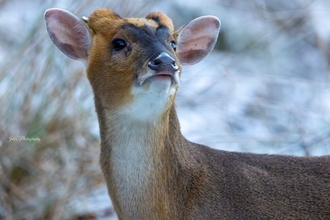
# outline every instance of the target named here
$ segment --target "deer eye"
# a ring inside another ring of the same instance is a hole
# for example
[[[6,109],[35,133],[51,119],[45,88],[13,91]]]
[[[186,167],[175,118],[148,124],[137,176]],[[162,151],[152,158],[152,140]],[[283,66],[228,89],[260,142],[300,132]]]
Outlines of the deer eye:
[[[176,50],[176,45],[175,41],[171,41],[170,44],[170,45],[174,50],[175,52]]]
[[[123,49],[127,46],[127,43],[122,39],[114,39],[112,42],[112,47],[114,51],[119,51]]]

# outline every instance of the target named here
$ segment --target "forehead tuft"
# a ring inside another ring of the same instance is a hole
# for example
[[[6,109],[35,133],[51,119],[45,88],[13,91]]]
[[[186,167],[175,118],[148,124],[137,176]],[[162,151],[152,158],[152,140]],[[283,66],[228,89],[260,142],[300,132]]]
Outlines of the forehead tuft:
[[[107,9],[97,9],[88,17],[88,25],[90,29],[94,31],[94,33],[109,33],[109,30],[115,31],[121,26],[127,24],[131,24],[139,28],[147,26],[152,27],[156,30],[160,27],[167,27],[170,32],[174,32],[174,27],[171,19],[161,12],[153,12],[149,14],[146,18],[121,18],[119,15],[112,11]]]
[[[146,18],[154,21],[160,26],[166,26],[172,33],[174,30],[174,28],[172,20],[166,15],[164,13],[160,12],[151,12]]]
[[[121,20],[122,22],[122,18],[119,15],[114,12],[107,9],[97,9],[89,16],[88,20],[88,24],[89,28],[96,32],[97,32],[103,29],[111,24],[116,24],[116,21],[120,23]]]
[[[156,21],[146,19],[144,18],[126,18],[125,20],[130,24],[135,25],[133,26],[138,27],[140,28],[145,26],[146,25],[153,27],[155,29],[157,29],[159,27],[158,23],[154,22]]]

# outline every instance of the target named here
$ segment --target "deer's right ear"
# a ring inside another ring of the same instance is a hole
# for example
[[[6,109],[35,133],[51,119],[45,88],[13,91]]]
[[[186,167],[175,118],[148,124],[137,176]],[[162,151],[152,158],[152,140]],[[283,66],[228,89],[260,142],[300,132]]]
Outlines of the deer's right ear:
[[[87,61],[88,55],[88,51],[91,46],[91,38],[87,26],[78,18],[74,15],[67,11],[53,8],[46,11],[44,15],[48,33],[51,39],[56,46],[65,54],[69,57],[75,60]]]

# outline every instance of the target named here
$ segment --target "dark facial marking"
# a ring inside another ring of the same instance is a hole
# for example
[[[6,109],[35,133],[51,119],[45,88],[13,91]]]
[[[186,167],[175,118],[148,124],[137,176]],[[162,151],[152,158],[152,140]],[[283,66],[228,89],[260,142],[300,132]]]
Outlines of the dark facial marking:
[[[144,40],[151,41],[152,37],[153,39],[154,34],[151,29],[150,27],[145,27],[147,26],[141,27],[137,27],[133,24],[132,24],[129,23],[124,25],[120,28],[123,30],[132,38],[136,40],[138,39],[139,40],[143,39]]]
[[[167,41],[171,35],[171,33],[168,27],[164,26],[165,25],[161,25],[157,28],[156,33],[157,38],[163,41]]]
[[[133,24],[129,23],[126,24],[122,26],[122,28],[128,35],[132,42],[132,43],[137,42],[139,42],[139,44],[149,56],[159,55],[158,54],[164,51],[170,54],[171,54],[171,48],[169,39],[171,35],[169,28],[163,25],[160,25],[155,31],[154,27],[147,25],[143,25],[145,26],[138,27]]]

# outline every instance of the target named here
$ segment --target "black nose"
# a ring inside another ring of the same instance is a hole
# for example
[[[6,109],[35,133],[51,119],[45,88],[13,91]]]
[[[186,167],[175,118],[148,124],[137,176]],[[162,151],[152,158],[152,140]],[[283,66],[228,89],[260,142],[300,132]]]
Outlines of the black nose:
[[[148,66],[149,68],[158,72],[159,71],[168,71],[173,72],[179,69],[175,61],[171,56],[164,52],[162,52],[153,60],[149,61]]]

